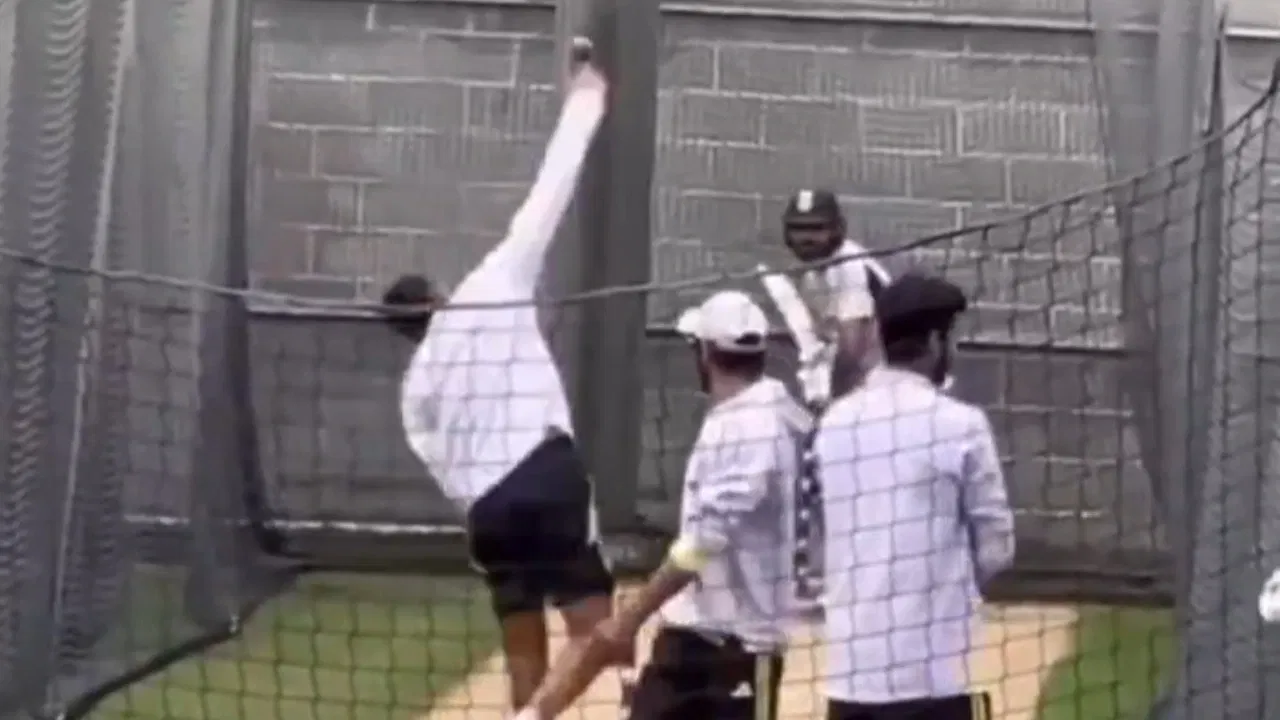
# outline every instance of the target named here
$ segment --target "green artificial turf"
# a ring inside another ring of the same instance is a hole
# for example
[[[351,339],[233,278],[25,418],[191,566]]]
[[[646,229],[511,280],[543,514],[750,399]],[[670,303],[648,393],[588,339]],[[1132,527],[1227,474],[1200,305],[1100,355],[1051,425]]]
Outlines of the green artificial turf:
[[[278,720],[376,720],[410,717],[428,708],[430,699],[447,691],[496,650],[500,641],[484,589],[471,579],[344,575],[314,575],[301,580],[298,587],[261,608],[237,639],[174,665],[167,670],[110,697],[91,716],[104,719],[225,720],[260,718]],[[130,644],[138,655],[147,654],[142,648],[166,644],[161,635],[178,635],[181,630],[163,627],[162,618],[179,617],[181,591],[176,583],[151,578],[135,584],[134,594],[146,597],[134,605]]]
[[[1054,665],[1041,692],[1039,720],[1136,720],[1145,717],[1150,705],[1164,688],[1167,673],[1173,662],[1174,636],[1171,613],[1166,610],[1094,607],[1082,609],[1076,628],[1076,653]]]

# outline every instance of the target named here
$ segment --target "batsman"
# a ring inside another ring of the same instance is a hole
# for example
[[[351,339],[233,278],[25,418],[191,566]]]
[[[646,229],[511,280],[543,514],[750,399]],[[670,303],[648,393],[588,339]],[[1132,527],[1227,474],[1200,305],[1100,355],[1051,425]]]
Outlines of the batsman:
[[[887,269],[861,245],[847,236],[847,224],[835,193],[826,189],[802,189],[790,196],[782,216],[783,240],[789,252],[806,267],[798,276],[799,289],[789,276],[760,267],[762,284],[782,317],[799,352],[798,386],[811,412],[820,417],[830,402],[852,390],[883,359],[875,321],[875,299],[891,279]],[[823,592],[823,519],[821,489],[808,443],[795,489],[793,597],[800,610],[819,611]]]
[[[847,224],[835,193],[826,189],[803,189],[790,196],[782,217],[783,240],[789,252],[807,268],[798,275],[798,291],[786,275],[767,273],[763,276],[764,287],[777,307],[800,351],[799,379],[806,402],[818,412],[833,399],[849,391],[881,359],[874,324],[874,299],[891,279],[889,273],[880,261],[868,255],[867,248],[847,237]]]

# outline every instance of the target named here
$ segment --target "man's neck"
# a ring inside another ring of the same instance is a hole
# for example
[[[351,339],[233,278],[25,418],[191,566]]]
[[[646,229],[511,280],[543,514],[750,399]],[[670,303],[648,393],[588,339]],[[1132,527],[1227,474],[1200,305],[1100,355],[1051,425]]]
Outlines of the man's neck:
[[[749,379],[731,376],[723,376],[711,379],[708,395],[712,408],[731,400],[756,382],[756,379]]]
[[[832,378],[831,396],[833,400],[842,396],[862,386],[873,371],[880,366],[880,362],[861,359],[857,361],[850,361],[850,366],[840,366],[837,360],[837,365],[833,367]]]
[[[915,381],[932,385],[931,370],[923,360],[919,362],[899,363],[885,363],[883,367],[888,370]]]

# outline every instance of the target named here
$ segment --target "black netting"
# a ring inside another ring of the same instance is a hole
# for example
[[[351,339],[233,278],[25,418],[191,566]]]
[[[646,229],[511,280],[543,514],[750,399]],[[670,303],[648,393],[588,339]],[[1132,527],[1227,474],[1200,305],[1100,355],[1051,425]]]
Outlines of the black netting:
[[[9,417],[3,557],[7,707],[51,710],[91,698],[107,682],[209,640],[240,632],[236,644],[127,689],[107,706],[132,717],[206,717],[194,708],[241,706],[292,718],[280,703],[353,714],[404,711],[432,696],[442,705],[461,701],[442,687],[470,668],[473,683],[493,672],[471,662],[493,650],[480,589],[457,577],[464,565],[456,516],[403,448],[394,397],[408,350],[377,323],[354,315],[317,317],[314,304],[272,314],[247,313],[239,295],[178,282],[80,270],[9,250],[3,257],[10,352],[4,355]],[[1215,320],[1222,358],[1207,414],[1239,429],[1264,408],[1257,342],[1267,345],[1266,221],[1274,214],[1267,187],[1272,95],[1199,150],[1131,182],[1078,195],[1021,217],[929,238],[897,251],[964,284],[978,301],[966,324],[956,392],[989,410],[1000,440],[1019,524],[1019,563],[1003,585],[1003,597],[1110,595],[1124,602],[1171,595],[1169,549],[1160,520],[1173,494],[1192,492],[1188,475],[1145,456],[1132,402],[1162,402],[1137,384],[1156,360],[1120,340],[1154,322],[1158,296],[1145,295],[1137,317],[1126,316],[1114,291],[1123,242],[1193,223],[1193,234],[1212,236],[1210,208],[1222,203],[1228,251],[1219,257],[1222,293]],[[646,409],[636,428],[643,434],[645,462],[637,471],[604,467],[610,482],[640,482],[639,537],[663,536],[673,530],[680,472],[701,408],[683,344],[665,331],[651,331],[646,342]],[[1258,477],[1243,470],[1268,457],[1267,441],[1233,431],[1215,438],[1202,497],[1185,500],[1202,508],[1199,547],[1214,546],[1219,560],[1196,558],[1197,582],[1219,588],[1232,573],[1259,574],[1255,555],[1239,555],[1245,539],[1266,546],[1261,530],[1238,495]],[[1209,625],[1246,616],[1203,597],[1188,606],[1201,643],[1215,643]],[[360,575],[319,574],[254,619],[247,611],[303,569],[356,570]],[[374,570],[454,577],[436,584],[366,573]],[[1174,252],[1130,260],[1141,270],[1181,261]],[[467,709],[500,711],[502,696],[466,698]],[[694,294],[743,279],[645,291]],[[793,668],[785,683],[816,688],[817,676]],[[436,649],[399,654],[399,633]],[[772,372],[785,377],[793,363],[783,341]],[[1206,159],[1225,157],[1221,186],[1215,186]],[[1173,200],[1185,189],[1196,189],[1188,203]]]

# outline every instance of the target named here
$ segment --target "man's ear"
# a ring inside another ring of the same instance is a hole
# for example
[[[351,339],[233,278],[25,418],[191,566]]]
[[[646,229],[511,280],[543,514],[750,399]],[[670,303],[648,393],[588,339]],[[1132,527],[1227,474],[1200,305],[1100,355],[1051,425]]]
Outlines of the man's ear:
[[[697,353],[700,360],[705,363],[710,363],[710,348],[708,343],[697,339],[696,344]]]
[[[930,332],[928,337],[930,341],[928,345],[930,353],[933,358],[940,358],[946,355],[948,351],[947,345],[949,341],[946,332],[936,330]]]

